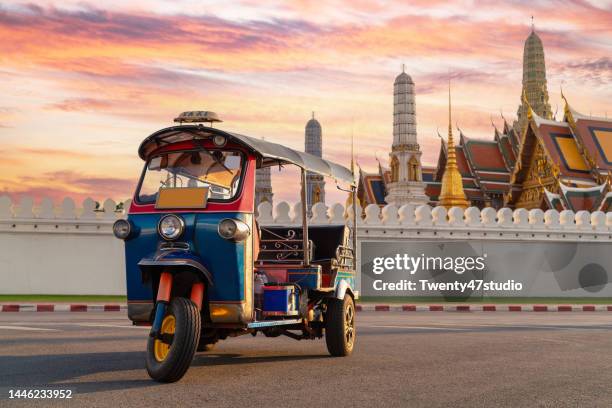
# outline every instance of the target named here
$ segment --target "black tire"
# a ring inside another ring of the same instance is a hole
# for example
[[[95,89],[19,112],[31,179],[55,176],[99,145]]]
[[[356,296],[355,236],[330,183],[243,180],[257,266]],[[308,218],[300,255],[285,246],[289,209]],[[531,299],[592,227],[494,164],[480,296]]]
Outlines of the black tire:
[[[329,300],[325,317],[325,336],[327,348],[331,355],[337,357],[349,356],[353,350],[356,338],[355,317],[355,305],[351,296],[346,294],[343,300],[334,298]]]
[[[167,309],[165,319],[173,317],[175,322],[174,336],[167,352],[163,359],[158,358],[155,351],[156,343],[156,339],[150,337],[147,344],[146,367],[148,373],[155,381],[168,383],[180,380],[184,375],[188,369],[192,361],[198,345],[201,327],[201,318],[197,307],[191,300],[180,297],[172,299]],[[158,343],[158,347],[162,344]]]

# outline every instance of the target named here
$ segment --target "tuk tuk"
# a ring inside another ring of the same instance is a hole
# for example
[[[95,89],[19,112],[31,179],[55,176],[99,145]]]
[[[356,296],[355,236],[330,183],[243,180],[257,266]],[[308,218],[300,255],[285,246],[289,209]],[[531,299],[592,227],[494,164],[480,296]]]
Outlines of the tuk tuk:
[[[114,235],[125,242],[128,317],[134,324],[151,326],[147,344],[146,369],[152,379],[162,382],[176,382],[187,372],[196,351],[208,351],[220,340],[247,334],[274,337],[284,335],[297,340],[325,338],[328,351],[333,356],[349,356],[355,345],[355,315],[356,225],[354,216],[352,225],[308,225],[306,194],[306,175],[309,171],[349,185],[355,215],[356,189],[353,171],[332,162],[267,141],[218,129],[212,123],[221,121],[213,111],[183,112],[175,121],[179,124],[155,132],[141,143],[138,153],[145,164],[126,219],[117,220],[113,227]],[[301,169],[301,226],[261,226],[256,222],[254,201],[256,169],[264,167],[294,165]]]

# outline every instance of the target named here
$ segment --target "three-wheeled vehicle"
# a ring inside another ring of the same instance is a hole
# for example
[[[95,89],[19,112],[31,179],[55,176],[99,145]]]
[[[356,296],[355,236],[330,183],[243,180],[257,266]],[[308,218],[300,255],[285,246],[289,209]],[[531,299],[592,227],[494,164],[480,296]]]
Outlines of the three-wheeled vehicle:
[[[353,171],[317,157],[266,141],[214,128],[212,123],[220,121],[213,111],[184,112],[175,120],[178,125],[160,130],[147,137],[139,147],[139,155],[145,165],[126,219],[118,220],[113,227],[115,236],[125,241],[128,316],[135,324],[152,325],[147,345],[146,368],[153,380],[164,382],[178,381],[185,374],[196,352],[209,350],[220,340],[240,335],[261,333],[269,338],[284,335],[299,340],[325,337],[328,351],[333,356],[350,356],[355,343],[355,225],[308,225],[306,194],[306,173],[310,172],[329,177],[349,185],[355,214],[355,184]],[[255,218],[255,180],[257,167],[295,165],[301,169],[301,226],[259,226]]]

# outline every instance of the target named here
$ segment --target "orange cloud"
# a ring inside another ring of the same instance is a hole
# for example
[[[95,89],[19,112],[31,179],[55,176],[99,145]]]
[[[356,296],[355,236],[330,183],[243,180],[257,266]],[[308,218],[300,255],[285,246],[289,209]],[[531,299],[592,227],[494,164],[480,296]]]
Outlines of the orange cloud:
[[[323,125],[325,157],[348,164],[348,135],[355,132],[360,164],[369,169],[376,165],[375,153],[385,164],[392,134],[392,83],[401,63],[405,63],[416,84],[418,133],[425,163],[434,163],[440,146],[435,129],[446,129],[446,87],[450,68],[453,81],[454,117],[468,137],[492,137],[491,115],[498,121],[500,109],[511,119],[520,101],[522,46],[529,29],[529,16],[534,13],[537,29],[545,45],[552,105],[560,101],[554,91],[562,84],[576,107],[603,115],[611,96],[610,45],[612,11],[583,1],[567,1],[560,7],[544,2],[511,2],[477,1],[468,9],[460,2],[426,1],[388,3],[372,0],[316,2],[303,0],[267,6],[253,0],[242,0],[204,15],[179,3],[134,0],[110,5],[70,0],[57,7],[53,1],[40,1],[41,6],[18,2],[0,6],[0,117],[0,140],[3,144],[0,189],[35,194],[113,195],[118,199],[128,196],[142,164],[134,155],[141,138],[170,122],[178,112],[191,109],[212,109],[222,114],[224,127],[302,148],[304,124],[313,109]],[[27,178],[33,173],[43,175],[40,179]]]

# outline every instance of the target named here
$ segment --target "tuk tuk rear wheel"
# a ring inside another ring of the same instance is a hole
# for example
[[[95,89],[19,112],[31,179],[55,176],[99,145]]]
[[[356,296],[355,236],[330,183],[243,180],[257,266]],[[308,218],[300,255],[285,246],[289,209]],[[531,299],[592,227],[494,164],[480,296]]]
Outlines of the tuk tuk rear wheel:
[[[161,334],[171,338],[170,344],[165,343],[161,340],[150,337],[147,344],[146,369],[151,378],[160,382],[174,382],[180,380],[188,369],[198,346],[201,327],[201,318],[197,306],[189,299],[178,297],[171,300],[161,327]]]
[[[343,300],[334,298],[330,299],[327,305],[327,311],[325,317],[325,338],[328,351],[332,356],[338,357],[347,356],[351,354],[353,350],[356,338],[355,321],[355,305],[353,299],[350,295],[346,294]]]

